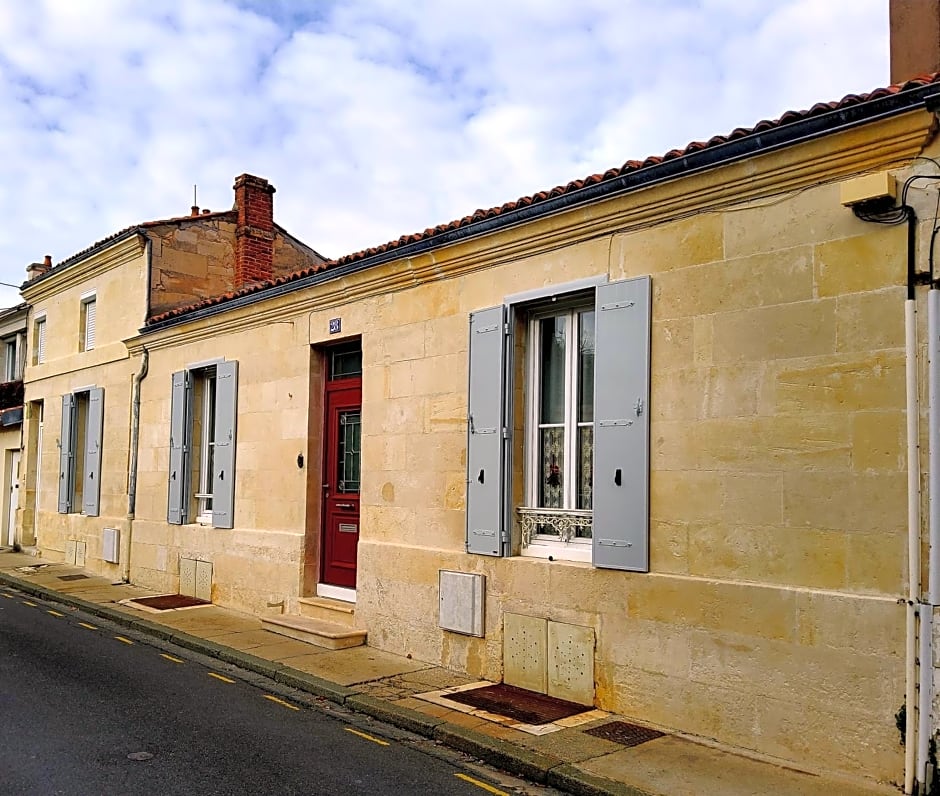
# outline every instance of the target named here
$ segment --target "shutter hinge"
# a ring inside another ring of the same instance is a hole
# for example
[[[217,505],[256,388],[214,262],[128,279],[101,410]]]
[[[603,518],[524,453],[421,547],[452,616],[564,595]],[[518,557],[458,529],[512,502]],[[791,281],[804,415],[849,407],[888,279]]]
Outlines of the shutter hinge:
[[[504,530],[500,535],[500,541],[504,544],[508,544],[510,540],[508,532]]]
[[[503,331],[504,335],[508,336],[510,333],[510,325],[508,321],[503,323]]]
[[[509,438],[509,432],[508,428],[504,427],[503,427],[501,431],[503,441],[504,440],[508,440]]]

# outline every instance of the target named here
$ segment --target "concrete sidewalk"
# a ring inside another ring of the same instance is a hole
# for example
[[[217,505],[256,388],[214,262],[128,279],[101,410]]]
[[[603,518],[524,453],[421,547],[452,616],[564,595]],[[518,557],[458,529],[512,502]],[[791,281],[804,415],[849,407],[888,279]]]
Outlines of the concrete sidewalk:
[[[124,605],[120,601],[155,593],[134,586],[118,584],[74,567],[12,552],[0,552],[0,585],[75,608],[259,674],[471,754],[505,771],[576,794],[617,794],[621,796],[765,796],[872,796],[899,793],[895,788],[873,786],[802,772],[770,762],[734,754],[669,733],[631,748],[587,734],[585,730],[624,718],[596,711],[556,723],[559,729],[546,732],[478,711],[447,701],[447,691],[471,684],[471,678],[437,667],[368,647],[329,651],[263,630],[259,618],[214,606],[154,613]]]

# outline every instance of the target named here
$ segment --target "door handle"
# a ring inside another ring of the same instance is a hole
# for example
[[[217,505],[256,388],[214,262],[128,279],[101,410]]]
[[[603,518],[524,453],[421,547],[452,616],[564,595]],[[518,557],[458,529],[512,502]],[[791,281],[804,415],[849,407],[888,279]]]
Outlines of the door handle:
[[[337,502],[336,507],[342,509],[352,509],[354,508],[354,504],[350,503],[338,503]]]

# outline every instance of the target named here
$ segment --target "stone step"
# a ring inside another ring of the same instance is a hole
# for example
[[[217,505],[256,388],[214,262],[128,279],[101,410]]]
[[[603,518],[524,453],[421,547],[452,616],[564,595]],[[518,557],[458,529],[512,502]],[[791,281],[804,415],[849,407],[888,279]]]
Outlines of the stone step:
[[[298,599],[300,615],[343,625],[350,628],[355,628],[355,604],[330,598],[318,597],[303,597]]]
[[[367,633],[363,630],[356,630],[340,624],[303,616],[287,614],[263,619],[262,624],[263,629],[320,647],[335,650],[365,645]]]

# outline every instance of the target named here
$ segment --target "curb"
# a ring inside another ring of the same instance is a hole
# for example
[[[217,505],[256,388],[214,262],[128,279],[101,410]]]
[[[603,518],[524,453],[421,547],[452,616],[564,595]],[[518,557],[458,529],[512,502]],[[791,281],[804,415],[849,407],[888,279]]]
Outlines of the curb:
[[[446,723],[443,719],[432,716],[367,695],[356,693],[346,699],[345,705],[356,711],[428,738],[435,738],[435,729]]]
[[[509,773],[580,796],[656,796],[649,792],[618,782],[586,773],[556,757],[515,745],[503,740],[359,692],[313,675],[167,627],[113,608],[34,584],[0,572],[0,583],[48,601],[66,605],[190,650],[270,678],[282,684],[330,701],[397,727],[436,741],[489,763]]]
[[[504,770],[542,784],[546,784],[548,772],[563,763],[559,758],[522,748],[501,740],[458,725],[447,723],[434,728],[434,739],[447,745],[475,756]]]
[[[580,796],[661,796],[646,790],[585,772],[570,764],[563,764],[548,770],[546,785]]]

